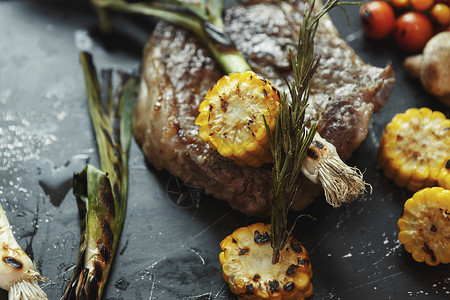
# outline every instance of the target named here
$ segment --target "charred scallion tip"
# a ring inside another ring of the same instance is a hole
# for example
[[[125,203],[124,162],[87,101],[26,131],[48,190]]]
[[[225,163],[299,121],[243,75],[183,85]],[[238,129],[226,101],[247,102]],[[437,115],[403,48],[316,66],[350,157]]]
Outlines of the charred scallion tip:
[[[206,47],[210,50],[216,61],[225,73],[242,72],[251,70],[249,65],[237,49],[225,29],[222,18],[223,0],[207,0],[191,1],[163,0],[148,2],[130,2],[123,0],[90,0],[99,15],[100,27],[107,31],[111,31],[113,26],[108,14],[113,11],[156,17],[191,31],[200,38]]]
[[[101,170],[91,165],[87,165],[82,171],[74,176],[73,189],[78,205],[81,229],[79,252],[77,263],[73,274],[62,299],[100,299],[106,282],[117,247],[125,215],[127,199],[128,181],[128,165],[129,149],[132,133],[131,119],[137,90],[137,77],[120,72],[116,72],[119,77],[117,83],[111,70],[102,71],[102,82],[98,82],[97,73],[90,54],[83,52],[80,56],[85,78],[88,104],[92,122],[96,137],[100,158]]]
[[[0,288],[8,291],[8,300],[41,300],[48,299],[46,295],[39,286],[37,281],[46,279],[37,272],[35,265],[26,253],[21,248],[14,236],[10,224],[4,211],[0,204],[0,255],[1,259],[0,264]]]

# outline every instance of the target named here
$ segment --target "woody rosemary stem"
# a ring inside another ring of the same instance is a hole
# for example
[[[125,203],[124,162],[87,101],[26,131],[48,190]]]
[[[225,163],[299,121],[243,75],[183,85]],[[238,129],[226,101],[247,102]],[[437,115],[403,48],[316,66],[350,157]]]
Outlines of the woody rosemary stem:
[[[252,69],[236,47],[225,30],[221,16],[222,12],[222,0],[200,1],[200,4],[184,3],[180,1],[157,1],[150,3],[143,2],[129,3],[123,0],[90,0],[99,16],[101,30],[109,31],[112,30],[112,23],[109,17],[109,11],[114,11],[135,14],[145,15],[159,18],[173,24],[191,31],[199,38],[208,49],[222,69],[227,74],[237,72],[244,72]]]

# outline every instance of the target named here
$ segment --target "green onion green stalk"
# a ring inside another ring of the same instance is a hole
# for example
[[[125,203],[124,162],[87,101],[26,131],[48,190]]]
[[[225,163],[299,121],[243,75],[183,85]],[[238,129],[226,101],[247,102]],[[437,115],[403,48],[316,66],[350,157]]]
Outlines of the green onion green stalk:
[[[115,255],[126,211],[128,184],[128,161],[130,145],[132,134],[132,114],[137,92],[137,79],[133,76],[118,72],[118,86],[114,87],[114,78],[112,70],[102,70],[102,84],[99,83],[96,70],[90,54],[83,51],[80,56],[85,82],[89,109],[99,151],[101,170],[90,164],[86,165],[82,171],[74,175],[73,184],[73,192],[76,197],[79,214],[81,231],[78,257],[74,272],[64,294],[61,299],[100,299]]]
[[[223,6],[223,0],[203,0],[192,2],[172,0],[145,2],[128,2],[124,0],[90,0],[98,14],[100,22],[100,28],[106,32],[111,31],[113,27],[110,15],[110,13],[115,11],[133,14],[137,14],[156,17],[193,32],[203,43],[209,50],[225,73],[242,72],[251,70],[246,60],[236,48],[225,29],[222,18]]]

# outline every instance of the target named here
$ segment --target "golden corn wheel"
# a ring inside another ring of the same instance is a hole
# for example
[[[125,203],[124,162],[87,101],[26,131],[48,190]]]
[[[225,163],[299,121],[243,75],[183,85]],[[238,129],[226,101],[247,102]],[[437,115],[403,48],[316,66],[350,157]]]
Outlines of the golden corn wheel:
[[[257,167],[272,160],[269,141],[263,118],[265,117],[271,132],[274,130],[277,112],[281,101],[279,91],[266,79],[249,70],[248,72],[236,73],[222,77],[208,93],[198,109],[200,113],[196,120],[196,125],[200,126],[199,133],[200,138],[208,143],[210,147],[218,151],[222,156],[232,159],[239,165],[245,165]]]
[[[304,299],[312,295],[313,287],[311,282],[312,272],[310,261],[306,250],[296,239],[291,236],[285,247],[280,253],[280,258],[278,264],[272,264],[272,254],[273,250],[270,244],[270,224],[257,223],[236,230],[222,241],[220,245],[222,250],[219,257],[223,270],[223,276],[233,293],[237,295],[239,299],[272,299],[285,300]]]
[[[403,214],[398,221],[398,226],[400,230],[398,236],[399,240],[404,246],[406,251],[412,254],[413,259],[419,262],[424,262],[430,266],[434,266],[440,263],[446,264],[450,262],[450,191],[440,187],[424,188],[417,192],[409,199],[405,202]]]
[[[415,192],[423,188],[437,185],[437,181],[441,171],[450,156],[450,120],[446,118],[444,114],[438,111],[433,111],[427,108],[412,108],[403,113],[396,115],[386,127],[380,143],[379,156],[379,162],[387,177],[394,180],[397,185],[401,187],[406,187],[410,190]]]

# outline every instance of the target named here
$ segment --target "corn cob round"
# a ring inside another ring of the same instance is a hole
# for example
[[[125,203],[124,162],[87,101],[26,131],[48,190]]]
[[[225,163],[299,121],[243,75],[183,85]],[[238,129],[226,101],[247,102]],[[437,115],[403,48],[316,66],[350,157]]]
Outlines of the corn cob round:
[[[413,259],[419,262],[426,262],[429,266],[434,266],[440,263],[446,264],[450,262],[450,191],[440,187],[424,188],[417,192],[409,199],[405,202],[403,214],[398,221],[398,226],[400,230],[398,236],[399,240],[404,246],[406,251],[412,254]]]
[[[438,185],[446,189],[450,190],[450,158],[449,158],[442,169],[439,175],[438,180]]]
[[[218,151],[222,156],[232,159],[239,165],[245,165],[257,167],[272,160],[269,141],[263,118],[264,116],[272,133],[275,126],[277,112],[280,105],[280,92],[266,79],[250,71],[241,73],[236,73],[222,77],[208,93],[198,109],[200,113],[196,120],[196,125],[200,126],[199,133],[200,138],[208,143],[210,147]]]
[[[437,185],[437,180],[440,173],[450,154],[450,120],[446,118],[443,113],[425,108],[412,108],[401,114],[397,114],[386,127],[380,143],[379,156],[379,163],[384,170],[384,174],[389,178],[394,180],[397,185],[401,187],[405,187],[414,192],[423,188]]]
[[[296,299],[304,299],[312,295],[313,287],[311,282],[312,272],[310,261],[306,250],[294,237],[290,237],[285,247],[280,253],[280,258],[277,264],[272,264],[272,256],[273,250],[270,244],[270,224],[257,223],[237,229],[223,240],[220,245],[222,250],[219,257],[223,268],[223,276],[233,293],[237,295],[239,299],[277,299],[281,300]]]

